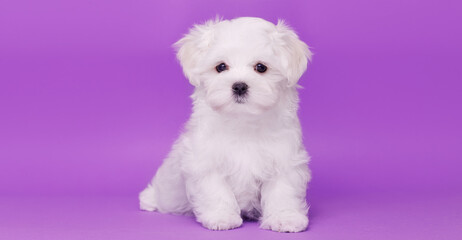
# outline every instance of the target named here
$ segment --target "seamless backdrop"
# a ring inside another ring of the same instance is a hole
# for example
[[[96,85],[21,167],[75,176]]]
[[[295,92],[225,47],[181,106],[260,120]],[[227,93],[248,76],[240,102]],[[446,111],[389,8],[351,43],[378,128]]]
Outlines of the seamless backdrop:
[[[309,231],[290,237],[302,239],[456,239],[462,237],[462,182],[461,173],[462,111],[462,52],[461,3],[457,1],[405,0],[372,1],[368,0],[328,1],[185,1],[114,1],[2,0],[0,4],[0,234],[10,239],[82,239],[101,238],[176,239],[180,236],[201,239],[248,237],[275,239],[289,236],[259,230],[256,223],[246,223],[241,229],[225,232],[211,232],[201,228],[192,218],[137,211],[137,195],[155,172],[190,114],[192,87],[184,77],[171,46],[194,24],[219,16],[227,19],[243,16],[261,17],[273,22],[283,18],[294,28],[315,54],[306,74],[300,79],[300,114],[305,144],[312,157],[313,178],[308,192],[311,222]]]

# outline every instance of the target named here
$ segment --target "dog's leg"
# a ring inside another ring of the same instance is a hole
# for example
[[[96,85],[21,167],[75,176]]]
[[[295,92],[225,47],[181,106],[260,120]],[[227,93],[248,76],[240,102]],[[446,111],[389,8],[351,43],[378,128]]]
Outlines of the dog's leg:
[[[305,198],[306,194],[306,184],[309,178],[309,173],[307,168],[303,167],[298,167],[291,170],[281,173],[268,181],[263,183],[261,192],[262,198],[261,202],[263,213],[260,227],[264,229],[270,229],[274,231],[285,232],[297,232],[304,231],[308,225],[308,221],[307,212],[308,210]]]
[[[187,214],[191,212],[191,207],[187,198],[186,193],[185,183],[180,170],[179,161],[181,156],[178,156],[174,153],[167,158],[159,169],[154,177],[145,190],[141,192],[139,197],[140,201],[140,209],[148,211],[152,211],[156,210],[160,212],[167,213]]]
[[[157,210],[156,198],[156,194],[155,189],[150,182],[147,187],[139,194],[140,208],[142,210],[149,211],[153,211]]]
[[[186,183],[188,195],[198,222],[199,222],[205,227],[212,230],[226,230],[236,228],[242,225],[243,220],[240,215],[240,209],[232,191],[224,179],[217,174],[213,173],[207,176],[191,177],[186,180]]]

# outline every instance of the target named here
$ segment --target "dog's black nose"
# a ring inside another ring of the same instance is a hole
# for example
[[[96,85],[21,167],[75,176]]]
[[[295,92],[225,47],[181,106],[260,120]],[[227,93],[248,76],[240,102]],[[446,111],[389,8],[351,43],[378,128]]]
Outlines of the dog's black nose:
[[[248,87],[248,85],[246,83],[242,82],[237,82],[232,85],[233,93],[239,96],[241,96],[247,93]]]

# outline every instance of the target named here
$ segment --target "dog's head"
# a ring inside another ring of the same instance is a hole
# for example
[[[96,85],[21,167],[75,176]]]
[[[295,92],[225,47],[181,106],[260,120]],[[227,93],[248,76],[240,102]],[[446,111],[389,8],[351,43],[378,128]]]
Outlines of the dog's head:
[[[216,111],[258,114],[266,111],[276,104],[281,96],[288,89],[295,87],[299,79],[306,69],[308,61],[312,55],[307,45],[301,41],[295,33],[282,20],[276,25],[262,19],[245,17],[229,20],[219,20],[209,21],[204,24],[194,26],[187,35],[173,45],[178,49],[177,56],[190,83],[203,92],[205,97],[205,102]]]

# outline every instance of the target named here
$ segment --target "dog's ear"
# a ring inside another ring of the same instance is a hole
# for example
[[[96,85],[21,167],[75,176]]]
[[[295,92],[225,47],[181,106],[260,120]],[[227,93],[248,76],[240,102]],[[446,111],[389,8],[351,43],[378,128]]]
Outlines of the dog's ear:
[[[199,64],[200,60],[204,55],[209,46],[213,39],[213,27],[221,20],[218,18],[215,20],[210,20],[202,24],[198,25],[194,25],[184,37],[178,41],[173,45],[177,52],[177,57],[183,69],[184,74],[189,80],[192,85],[196,86],[200,85],[199,73],[197,71],[197,64]]]
[[[282,65],[286,75],[288,82],[289,87],[296,85],[298,81],[307,68],[308,61],[310,61],[313,54],[309,49],[309,48],[304,42],[300,40],[296,33],[282,20],[278,20],[278,24],[276,26],[276,34],[275,38],[277,42],[277,47],[276,51],[282,58]]]

